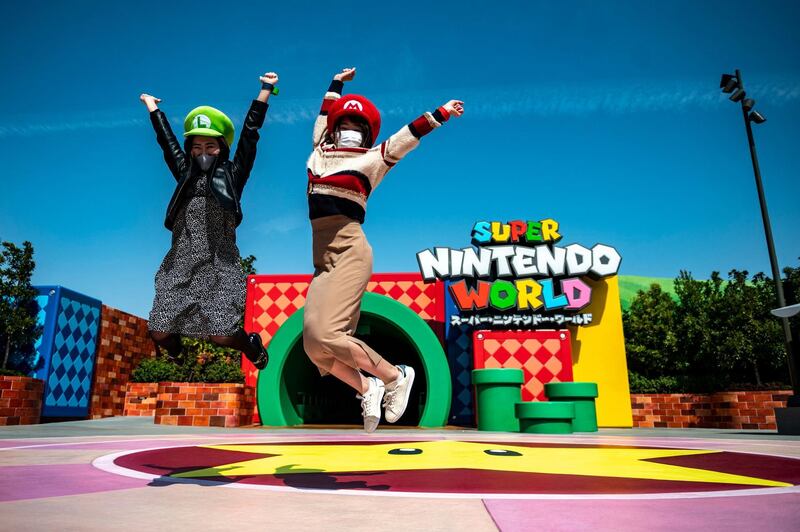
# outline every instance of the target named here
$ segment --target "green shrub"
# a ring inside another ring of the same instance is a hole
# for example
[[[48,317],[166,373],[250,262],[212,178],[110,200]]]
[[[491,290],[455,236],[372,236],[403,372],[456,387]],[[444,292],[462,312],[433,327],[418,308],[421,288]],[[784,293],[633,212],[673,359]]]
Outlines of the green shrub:
[[[0,376],[20,376],[24,377],[28,375],[20,371],[9,369],[0,369]]]
[[[199,360],[187,365],[179,365],[169,359],[161,358],[150,358],[142,360],[132,373],[131,382],[139,382],[143,383],[168,381],[181,382],[234,383],[244,383],[244,375],[239,366],[238,360],[234,358],[215,357],[205,361]]]
[[[629,372],[630,389],[631,393],[679,393],[687,391],[684,386],[677,377],[671,376],[662,376],[651,378],[645,377],[634,372]]]
[[[244,383],[244,375],[240,367],[232,361],[228,361],[223,359],[218,359],[203,365],[197,380],[201,382],[214,383]]]
[[[162,358],[146,358],[141,361],[132,373],[131,382],[146,383],[169,381],[182,381],[184,378],[184,373],[181,367],[169,360]]]

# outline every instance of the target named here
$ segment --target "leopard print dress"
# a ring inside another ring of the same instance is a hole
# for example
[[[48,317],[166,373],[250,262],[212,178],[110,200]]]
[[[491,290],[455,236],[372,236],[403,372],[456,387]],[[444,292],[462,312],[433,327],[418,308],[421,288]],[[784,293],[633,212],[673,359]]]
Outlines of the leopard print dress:
[[[241,266],[239,250],[236,244],[235,215],[223,210],[209,191],[206,175],[197,175],[186,188],[183,207],[178,212],[172,232],[172,244],[155,277],[155,296],[148,327],[153,331],[203,338],[214,335],[230,336],[238,330],[244,308],[246,293],[246,278]]]

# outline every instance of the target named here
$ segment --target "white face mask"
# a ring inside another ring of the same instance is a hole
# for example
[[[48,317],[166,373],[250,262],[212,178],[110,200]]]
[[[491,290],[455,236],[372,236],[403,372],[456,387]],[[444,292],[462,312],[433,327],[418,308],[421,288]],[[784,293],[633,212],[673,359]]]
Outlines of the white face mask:
[[[354,130],[340,130],[338,133],[338,147],[349,147],[347,148],[361,147],[363,140],[363,135],[360,131]]]

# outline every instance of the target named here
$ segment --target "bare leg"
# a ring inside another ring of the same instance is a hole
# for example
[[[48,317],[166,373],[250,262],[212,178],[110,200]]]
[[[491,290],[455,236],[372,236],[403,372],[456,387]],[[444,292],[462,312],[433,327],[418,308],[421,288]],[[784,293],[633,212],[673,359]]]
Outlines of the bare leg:
[[[385,383],[390,383],[395,381],[399,376],[399,371],[396,366],[389,363],[383,358],[376,364],[374,364],[363,348],[353,342],[349,342],[350,350],[351,354],[359,369],[361,369],[378,378]]]
[[[208,337],[210,341],[218,346],[233,349],[256,356],[253,345],[250,342],[246,333],[240,328],[234,335],[228,336],[218,336],[216,335]]]
[[[369,387],[369,383],[366,377],[357,370],[345,364],[338,360],[335,360],[329,371],[333,376],[350,386],[360,394],[365,394]]]
[[[163,347],[171,358],[177,358],[180,354],[183,348],[179,334],[173,333],[168,333],[153,331],[149,331],[149,335],[156,345],[157,349]]]
[[[381,416],[381,402],[384,396],[385,390],[383,385],[374,377],[367,378],[358,370],[336,359],[328,371],[341,381],[349,385],[357,391],[361,400],[361,405],[364,422],[364,428],[366,432],[374,432],[379,424]]]

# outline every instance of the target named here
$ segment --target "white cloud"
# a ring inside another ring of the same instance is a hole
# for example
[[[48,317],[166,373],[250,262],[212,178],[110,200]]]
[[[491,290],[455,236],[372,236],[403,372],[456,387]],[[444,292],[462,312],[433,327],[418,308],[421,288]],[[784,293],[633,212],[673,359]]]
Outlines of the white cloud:
[[[257,225],[256,231],[266,235],[283,234],[292,232],[302,228],[307,230],[308,222],[308,217],[306,212],[286,212],[283,215],[271,218]]]
[[[490,87],[390,94],[376,94],[374,98],[383,113],[389,116],[411,117],[442,102],[444,94],[465,100],[467,111],[470,115],[482,118],[514,116],[546,116],[569,115],[577,116],[604,113],[637,112],[700,109],[712,109],[723,104],[728,96],[721,94],[714,81],[673,82],[659,83],[631,83],[564,85],[535,85],[511,87]],[[8,117],[5,125],[0,125],[0,138],[126,127],[141,127],[149,122],[143,110],[126,109],[117,113],[60,115],[20,115]],[[271,108],[268,120],[272,123],[287,125],[309,125],[317,116],[319,99],[284,99]],[[767,102],[773,108],[798,102],[800,98],[800,80],[779,80],[759,85],[754,83],[748,91],[762,102]],[[234,117],[243,115],[245,110],[240,103],[226,106]],[[175,126],[181,124],[182,117],[170,117]]]

